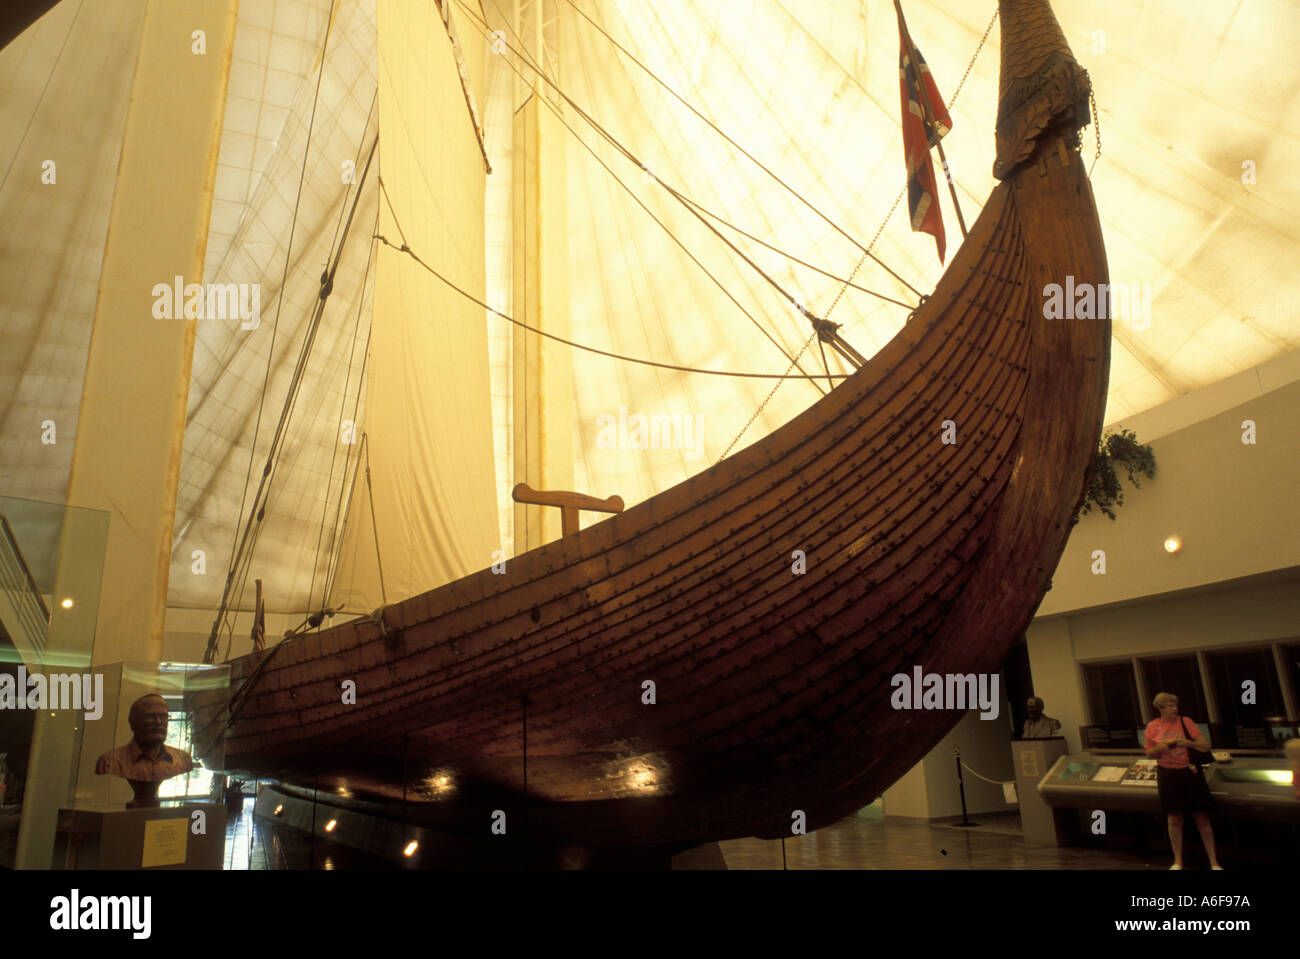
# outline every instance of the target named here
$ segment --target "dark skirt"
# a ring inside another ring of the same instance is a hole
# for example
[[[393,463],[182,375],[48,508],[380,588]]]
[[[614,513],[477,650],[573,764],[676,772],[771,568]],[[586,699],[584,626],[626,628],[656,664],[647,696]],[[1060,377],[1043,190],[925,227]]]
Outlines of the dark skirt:
[[[1168,813],[1207,813],[1211,811],[1213,802],[1204,774],[1194,767],[1179,769],[1157,766],[1157,783],[1160,802],[1163,810]]]

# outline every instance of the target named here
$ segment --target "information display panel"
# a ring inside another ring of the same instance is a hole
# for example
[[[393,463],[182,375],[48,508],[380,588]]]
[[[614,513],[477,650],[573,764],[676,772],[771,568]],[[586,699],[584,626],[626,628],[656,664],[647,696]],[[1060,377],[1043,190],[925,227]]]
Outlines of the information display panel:
[[[1062,756],[1056,761],[1037,787],[1046,805],[1057,808],[1075,808],[1157,813],[1161,811],[1158,794],[1158,762],[1140,755],[1118,756],[1083,753]],[[1215,814],[1226,817],[1300,824],[1300,801],[1293,793],[1291,768],[1283,757],[1235,755],[1225,762],[1216,762],[1204,771],[1215,803]]]

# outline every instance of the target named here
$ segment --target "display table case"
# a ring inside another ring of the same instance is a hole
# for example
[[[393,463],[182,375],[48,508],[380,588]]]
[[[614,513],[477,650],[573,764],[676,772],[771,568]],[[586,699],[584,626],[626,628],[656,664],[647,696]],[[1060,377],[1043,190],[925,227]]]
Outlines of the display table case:
[[[60,809],[55,839],[55,861],[70,869],[221,869],[223,865],[225,834],[225,807],[215,803],[185,803],[173,807],[106,810]]]
[[[1157,789],[1156,761],[1145,757],[1143,753],[1085,753],[1065,755],[1057,759],[1038,786],[1038,791],[1049,807],[1152,813],[1161,812]],[[1300,802],[1292,792],[1290,766],[1282,756],[1232,755],[1228,761],[1215,763],[1206,770],[1207,783],[1216,805],[1216,816],[1285,823],[1300,823]]]

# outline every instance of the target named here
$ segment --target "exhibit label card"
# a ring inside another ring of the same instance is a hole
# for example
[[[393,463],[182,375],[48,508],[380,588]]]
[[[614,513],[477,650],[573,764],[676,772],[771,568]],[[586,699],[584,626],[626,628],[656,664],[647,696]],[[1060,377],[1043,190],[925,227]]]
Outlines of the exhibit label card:
[[[186,859],[186,848],[189,822],[187,818],[170,819],[149,821],[145,824],[142,860],[141,864],[142,868],[167,865],[183,864]]]

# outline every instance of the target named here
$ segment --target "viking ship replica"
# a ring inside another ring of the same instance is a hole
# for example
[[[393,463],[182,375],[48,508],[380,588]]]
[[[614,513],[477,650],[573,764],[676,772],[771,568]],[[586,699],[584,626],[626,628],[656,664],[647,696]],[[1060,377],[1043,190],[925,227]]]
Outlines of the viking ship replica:
[[[527,837],[542,842],[684,844],[738,837],[789,835],[792,811],[803,810],[809,830],[831,824],[872,801],[937,743],[963,715],[951,710],[895,710],[889,678],[922,665],[928,673],[994,672],[1046,593],[1081,500],[1101,428],[1109,365],[1110,322],[1045,320],[1041,292],[1050,283],[1105,284],[1107,265],[1094,198],[1079,153],[1079,130],[1089,122],[1089,86],[1046,0],[1000,0],[1002,42],[994,175],[1000,180],[938,284],[892,341],[823,398],[780,429],[669,490],[509,561],[347,622],[233,660],[230,707],[195,703],[197,740],[224,746],[223,768],[387,805],[392,815],[450,831],[486,835],[490,809],[523,814]],[[791,572],[796,549],[806,555],[806,572]],[[345,680],[355,681],[355,703],[340,695]],[[956,442],[941,441],[945,420],[955,428]]]

